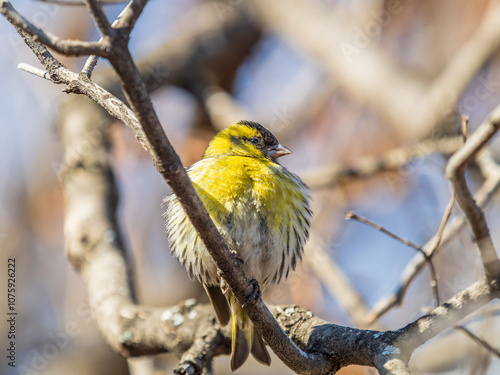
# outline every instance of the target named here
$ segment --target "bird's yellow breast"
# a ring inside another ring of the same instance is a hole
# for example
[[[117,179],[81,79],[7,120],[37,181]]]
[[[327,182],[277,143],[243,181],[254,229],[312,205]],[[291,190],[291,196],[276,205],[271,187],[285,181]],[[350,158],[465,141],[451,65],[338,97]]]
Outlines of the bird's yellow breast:
[[[298,185],[298,179],[279,164],[264,161],[250,157],[230,156],[215,158],[207,158],[194,165],[189,169],[189,174],[200,197],[208,212],[212,214],[212,219],[217,221],[237,208],[243,211],[256,210],[264,216],[272,215],[269,219],[273,219],[275,226],[279,225],[280,217],[272,214],[285,211],[296,202],[303,204],[303,193]]]
[[[215,224],[231,248],[243,262],[245,272],[261,284],[276,283],[292,269],[301,256],[304,242],[307,238],[311,214],[308,205],[309,199],[307,189],[300,179],[280,165],[266,160],[242,156],[228,155],[204,158],[189,168],[188,173],[199,196]],[[180,261],[193,271],[191,275],[210,285],[219,285],[214,263],[185,214],[176,198],[172,195],[167,212],[167,224],[172,250]]]

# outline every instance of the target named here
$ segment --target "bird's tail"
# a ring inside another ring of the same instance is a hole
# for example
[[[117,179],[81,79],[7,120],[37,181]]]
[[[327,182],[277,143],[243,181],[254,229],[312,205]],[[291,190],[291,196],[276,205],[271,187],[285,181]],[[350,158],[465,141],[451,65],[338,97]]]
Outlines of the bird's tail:
[[[260,335],[255,329],[249,318],[239,303],[233,295],[230,296],[230,303],[232,315],[232,339],[231,362],[231,370],[234,371],[241,366],[247,359],[251,352],[255,359],[261,363],[269,366],[271,362],[270,356]]]

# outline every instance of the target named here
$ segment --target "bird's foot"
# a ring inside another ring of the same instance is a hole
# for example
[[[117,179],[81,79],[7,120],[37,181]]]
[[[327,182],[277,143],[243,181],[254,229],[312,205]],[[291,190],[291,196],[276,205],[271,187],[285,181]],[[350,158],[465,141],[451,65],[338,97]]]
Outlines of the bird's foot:
[[[251,278],[250,283],[252,286],[252,291],[248,297],[246,301],[241,307],[245,308],[250,305],[255,303],[257,300],[261,298],[261,291],[258,283],[256,279],[252,279]]]

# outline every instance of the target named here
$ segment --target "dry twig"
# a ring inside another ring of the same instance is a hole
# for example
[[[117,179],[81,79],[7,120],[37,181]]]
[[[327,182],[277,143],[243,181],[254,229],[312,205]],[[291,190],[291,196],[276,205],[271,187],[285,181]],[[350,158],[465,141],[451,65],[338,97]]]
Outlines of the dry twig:
[[[349,210],[345,215],[346,220],[356,220],[363,223],[367,224],[398,241],[414,249],[424,256],[425,261],[429,268],[431,279],[430,284],[433,291],[436,306],[440,305],[439,298],[439,294],[437,280],[437,276],[434,265],[432,261],[432,255],[429,256],[420,245],[414,243],[395,234],[383,227]],[[366,323],[371,324],[375,321],[372,319],[368,319]],[[369,315],[365,315],[365,318]]]
[[[468,222],[477,244],[486,275],[492,280],[496,279],[500,274],[500,260],[498,257],[490,235],[488,226],[481,208],[477,205],[468,188],[465,177],[465,170],[467,166],[476,156],[485,145],[496,133],[500,127],[500,107],[497,107],[490,115],[488,119],[469,137],[463,147],[453,155],[450,159],[446,169],[446,174],[452,183],[454,188],[456,198],[458,203],[466,215]]]
[[[500,358],[500,351],[492,346],[488,342],[483,339],[479,337],[463,325],[462,325],[454,327],[456,330],[463,333],[470,338],[479,345],[483,347],[490,353],[495,356],[495,357]]]

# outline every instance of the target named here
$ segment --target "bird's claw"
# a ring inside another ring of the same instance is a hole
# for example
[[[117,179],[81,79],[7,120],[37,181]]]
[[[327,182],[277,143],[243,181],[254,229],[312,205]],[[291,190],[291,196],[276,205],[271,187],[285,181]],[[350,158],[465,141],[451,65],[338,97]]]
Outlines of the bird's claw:
[[[255,303],[257,300],[261,298],[261,291],[258,283],[256,279],[252,279],[251,278],[250,283],[252,286],[252,291],[246,301],[241,307],[245,308],[251,304]]]

